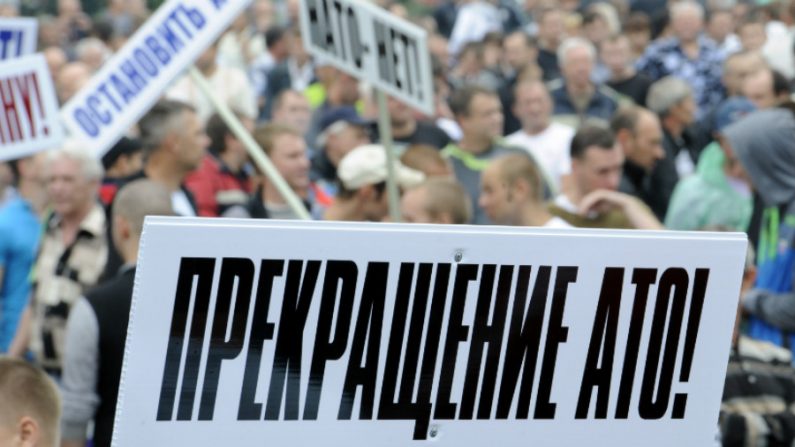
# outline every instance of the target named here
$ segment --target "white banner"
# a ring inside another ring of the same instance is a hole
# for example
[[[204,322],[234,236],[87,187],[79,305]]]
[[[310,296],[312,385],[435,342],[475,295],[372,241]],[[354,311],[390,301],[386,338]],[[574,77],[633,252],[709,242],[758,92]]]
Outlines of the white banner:
[[[53,84],[44,56],[40,54],[31,55],[0,62],[0,161],[20,158],[43,150],[55,148],[63,142],[63,131],[58,115],[57,101]]]
[[[227,445],[246,446],[467,446],[586,445],[633,446],[708,445],[714,438],[747,244],[743,235],[360,224],[148,218],[141,243],[114,435],[113,446]]]
[[[368,82],[387,93],[430,115],[434,114],[434,99],[430,57],[426,31],[415,25],[363,0],[306,0],[301,2],[301,16],[304,46],[318,59],[331,64],[357,78]]]
[[[251,0],[168,0],[102,68],[61,110],[62,118],[72,137],[83,141],[100,157],[144,115],[159,98],[168,85],[216,39],[242,11]]]
[[[2,17],[0,20],[0,61],[19,57],[32,54],[36,51],[38,26],[37,20],[33,18],[21,18],[17,17],[13,18]]]

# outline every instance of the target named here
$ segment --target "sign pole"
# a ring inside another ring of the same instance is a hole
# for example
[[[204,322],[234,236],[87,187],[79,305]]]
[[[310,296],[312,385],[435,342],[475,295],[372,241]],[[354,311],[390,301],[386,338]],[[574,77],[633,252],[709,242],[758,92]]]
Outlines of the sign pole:
[[[382,89],[377,89],[377,97],[379,116],[378,121],[380,138],[386,154],[387,166],[387,190],[389,205],[390,217],[392,222],[401,222],[402,218],[399,205],[399,193],[396,181],[395,168],[395,154],[393,148],[393,142],[391,124],[387,109],[387,99],[385,94]]]
[[[189,74],[200,90],[211,102],[218,113],[234,134],[243,144],[252,159],[271,181],[293,211],[300,219],[307,220],[311,218],[302,201],[289,186],[261,148],[231,111],[228,106],[217,98],[206,79],[195,67],[191,66],[189,70]]]

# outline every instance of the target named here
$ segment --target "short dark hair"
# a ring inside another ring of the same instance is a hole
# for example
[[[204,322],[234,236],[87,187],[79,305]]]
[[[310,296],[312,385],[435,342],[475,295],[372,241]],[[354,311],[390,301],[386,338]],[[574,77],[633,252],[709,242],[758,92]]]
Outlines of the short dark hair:
[[[301,96],[303,95],[300,91],[292,89],[285,89],[278,93],[274,100],[273,99],[272,110],[274,111],[278,110],[282,105],[288,95],[297,95]]]
[[[784,94],[790,95],[791,91],[789,82],[787,79],[779,70],[775,69],[770,69],[772,75],[773,85],[773,90],[775,95],[778,96]]]
[[[205,131],[210,140],[210,144],[208,148],[209,152],[215,155],[218,155],[224,153],[226,149],[226,145],[225,141],[227,136],[234,134],[219,113],[214,113],[209,119],[205,127]],[[238,120],[246,119],[244,115],[236,111],[232,111]]]
[[[517,35],[522,36],[524,42],[528,47],[533,48],[538,48],[538,43],[537,38],[522,30],[518,30],[510,33],[505,36],[506,40],[512,36]]]
[[[471,85],[455,90],[452,94],[449,100],[449,106],[455,117],[464,116],[468,116],[473,98],[477,95],[485,95],[497,97],[497,93],[493,90],[481,86]]]
[[[138,124],[139,130],[145,153],[149,154],[161,144],[163,139],[173,130],[179,127],[174,121],[186,112],[195,112],[195,108],[185,102],[173,100],[161,100],[152,107],[141,119]]]
[[[637,127],[637,123],[640,117],[641,109],[636,106],[626,106],[620,108],[614,115],[610,122],[610,129],[614,135],[618,134],[621,130],[629,130],[633,135],[635,132]]]
[[[596,147],[607,150],[613,149],[615,142],[614,136],[610,129],[603,126],[592,124],[585,124],[578,130],[571,141],[570,150],[571,159],[582,159],[588,147]]]
[[[270,49],[274,46],[286,36],[289,30],[288,28],[279,25],[275,25],[265,30],[264,36],[267,48]]]

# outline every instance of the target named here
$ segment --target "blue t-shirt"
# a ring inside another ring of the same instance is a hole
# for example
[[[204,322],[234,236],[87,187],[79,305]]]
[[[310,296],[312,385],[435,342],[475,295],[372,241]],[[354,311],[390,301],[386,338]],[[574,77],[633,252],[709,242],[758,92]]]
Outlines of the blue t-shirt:
[[[16,332],[20,317],[28,301],[31,284],[29,280],[30,272],[35,260],[41,231],[39,220],[29,203],[18,197],[10,200],[0,210],[0,267],[4,272],[2,282],[0,286],[0,353],[6,352]]]

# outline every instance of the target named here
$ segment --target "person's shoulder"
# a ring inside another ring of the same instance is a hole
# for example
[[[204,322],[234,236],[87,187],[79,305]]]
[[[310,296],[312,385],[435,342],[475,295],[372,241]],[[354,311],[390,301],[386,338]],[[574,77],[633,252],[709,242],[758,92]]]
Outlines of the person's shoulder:
[[[122,298],[119,292],[129,289],[129,292],[132,293],[132,289],[134,277],[134,269],[117,275],[103,282],[92,288],[86,293],[85,298],[93,307],[97,304],[102,303],[106,300],[114,300]]]

